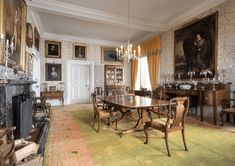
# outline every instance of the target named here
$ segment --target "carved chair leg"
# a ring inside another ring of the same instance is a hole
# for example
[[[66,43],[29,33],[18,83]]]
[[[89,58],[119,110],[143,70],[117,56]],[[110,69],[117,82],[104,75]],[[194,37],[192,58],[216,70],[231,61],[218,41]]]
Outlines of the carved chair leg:
[[[100,128],[101,120],[100,116],[98,114],[98,128],[97,132],[99,132]]]
[[[220,114],[221,122],[221,126],[225,125],[224,124],[224,122],[223,117],[224,113],[223,110]]]
[[[93,127],[95,126],[96,114],[97,113],[94,113],[93,124],[92,123]]]
[[[168,132],[166,130],[165,135],[165,141],[167,149],[168,156],[170,157],[171,155],[169,150],[168,141]]]
[[[144,127],[144,131],[146,138],[145,142],[143,143],[148,144],[148,135],[147,131],[149,127],[145,124]]]
[[[187,144],[186,146],[185,134],[184,129],[181,130],[182,134],[182,137],[184,145],[186,151],[188,151]]]

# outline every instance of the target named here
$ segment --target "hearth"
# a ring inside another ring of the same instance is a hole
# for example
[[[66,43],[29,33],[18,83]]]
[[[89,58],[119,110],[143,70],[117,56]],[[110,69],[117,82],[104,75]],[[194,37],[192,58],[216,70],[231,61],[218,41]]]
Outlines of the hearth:
[[[22,138],[26,138],[31,130],[32,128],[32,99],[29,97],[25,95],[17,95],[19,96],[14,96],[12,100],[12,110],[13,116],[12,114],[13,120],[13,121],[12,125],[16,127],[14,134],[14,138],[17,139]]]

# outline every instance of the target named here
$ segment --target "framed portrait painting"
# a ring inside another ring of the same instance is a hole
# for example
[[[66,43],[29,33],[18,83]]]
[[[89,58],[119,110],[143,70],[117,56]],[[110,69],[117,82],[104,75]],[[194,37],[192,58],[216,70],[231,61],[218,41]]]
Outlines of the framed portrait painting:
[[[77,43],[76,43],[74,44],[73,45],[73,58],[75,59],[86,60],[87,58],[87,54],[86,56],[87,51],[86,44],[80,43],[81,44]]]
[[[37,50],[38,52],[39,50],[39,48],[40,36],[36,27],[34,27],[34,45]]]
[[[56,41],[52,41],[46,40],[45,43],[45,54],[46,58],[61,58],[61,42]]]
[[[50,63],[46,63],[45,66],[46,67],[45,70],[46,77],[46,81],[61,81],[61,64]]]
[[[0,0],[0,33],[4,35],[5,42],[8,42],[11,47],[11,53],[8,62],[8,66],[13,66],[11,65],[17,66],[17,68],[25,70],[25,64],[26,56],[25,52],[26,48],[26,20],[27,8],[26,4],[24,0]],[[0,59],[1,63],[4,63],[4,57],[2,53],[2,48],[1,46],[0,55]]]
[[[117,59],[116,48],[114,47],[102,46],[101,49],[101,61],[103,64],[112,65],[123,65],[123,62]]]
[[[33,29],[31,24],[29,23],[25,24],[27,25],[26,38],[26,43],[29,48],[32,48],[33,44]]]
[[[218,17],[218,12],[213,14],[196,21],[182,28],[175,31],[174,35],[175,39],[174,48],[174,59],[175,67],[174,65],[175,77],[179,73],[183,74],[182,79],[189,79],[189,72],[195,72],[194,78],[198,79],[204,77],[199,72],[205,71],[209,71],[213,74],[207,76],[213,78],[217,72],[216,70],[217,60],[217,48],[218,22],[217,23]]]

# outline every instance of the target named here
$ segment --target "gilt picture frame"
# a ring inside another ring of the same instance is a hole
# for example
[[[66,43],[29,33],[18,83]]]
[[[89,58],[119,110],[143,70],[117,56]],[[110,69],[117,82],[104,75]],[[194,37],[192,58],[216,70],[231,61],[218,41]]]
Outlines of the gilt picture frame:
[[[73,59],[84,60],[88,59],[87,58],[87,45],[83,43],[74,43],[73,46]]]
[[[118,60],[116,52],[116,48],[115,47],[103,46],[101,48],[101,60],[102,64],[109,65],[123,65],[123,62],[119,60]]]
[[[45,66],[45,73],[46,81],[61,81],[61,79],[62,65],[60,64],[50,63],[46,63]]]
[[[182,73],[181,79],[182,78],[187,80],[190,76],[186,73],[193,72],[196,74],[192,78],[200,79],[204,77],[199,73],[206,70],[213,72],[207,77],[212,78],[217,74],[216,65],[217,67],[217,56],[218,34],[218,12],[212,14],[201,19],[197,20],[192,23],[190,23],[174,32],[174,67],[175,79],[177,79],[177,74]]]
[[[55,41],[45,40],[45,57],[48,58],[61,58],[61,42],[57,41]]]
[[[39,50],[40,36],[36,27],[34,27],[34,46],[37,50],[38,52]]]
[[[26,37],[26,45],[30,48],[32,48],[33,44],[33,37],[34,33],[33,35],[33,29],[31,24],[29,23],[27,23],[26,26],[27,26]]]
[[[26,64],[26,32],[27,8],[26,4],[24,0],[20,0],[16,1],[12,0],[0,0],[0,33],[4,35],[5,43],[8,39],[9,44],[13,44],[13,49],[12,53],[9,58],[8,62],[8,66],[10,67],[14,66],[15,68],[25,70]],[[0,52],[0,63],[2,64],[6,62],[4,62],[3,48],[1,45]]]

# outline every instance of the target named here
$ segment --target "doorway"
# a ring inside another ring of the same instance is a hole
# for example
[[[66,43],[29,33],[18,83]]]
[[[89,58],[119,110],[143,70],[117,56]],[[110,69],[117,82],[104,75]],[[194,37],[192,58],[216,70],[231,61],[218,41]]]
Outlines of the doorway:
[[[89,63],[75,62],[71,61],[73,62],[70,62],[68,66],[69,66],[68,74],[69,78],[67,81],[68,89],[68,104],[85,103],[90,103],[90,98],[91,94],[93,91],[94,84],[93,82],[94,78],[93,69],[94,71],[93,63]]]

